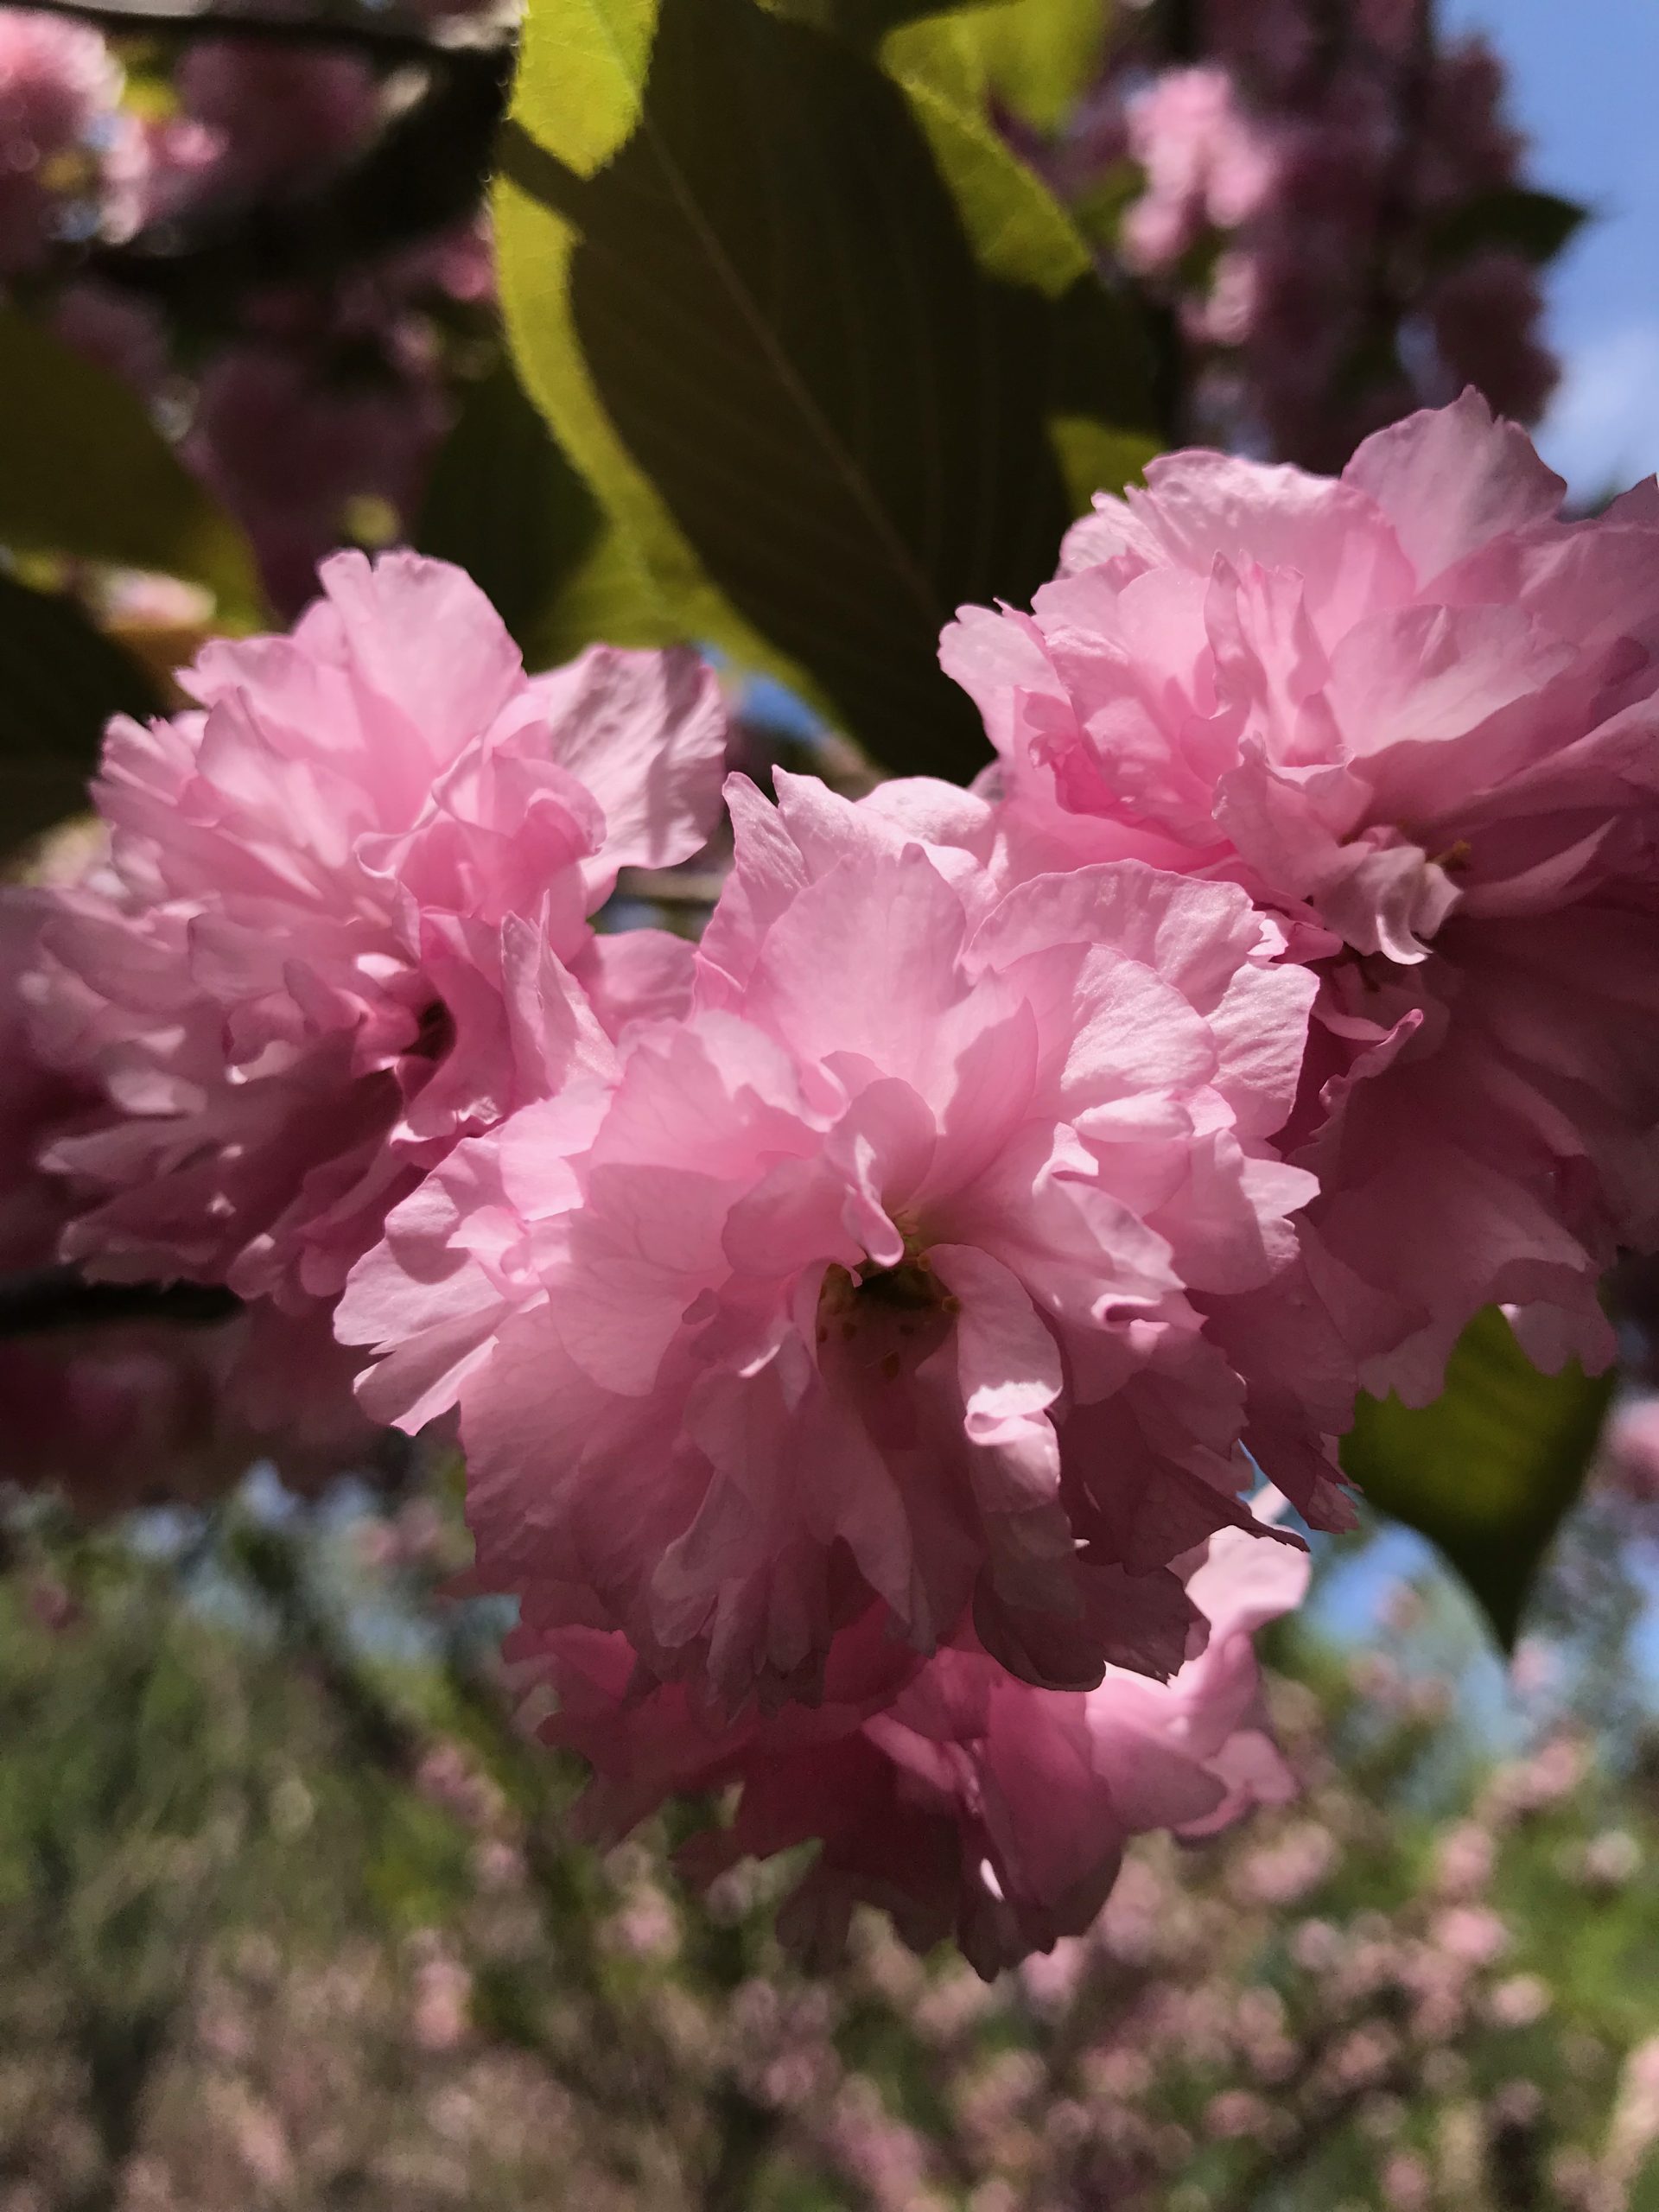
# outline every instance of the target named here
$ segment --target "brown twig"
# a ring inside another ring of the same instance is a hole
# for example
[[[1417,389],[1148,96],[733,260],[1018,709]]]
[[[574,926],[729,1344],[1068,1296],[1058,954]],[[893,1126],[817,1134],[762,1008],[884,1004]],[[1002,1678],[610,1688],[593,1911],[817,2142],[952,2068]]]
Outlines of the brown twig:
[[[433,62],[467,50],[504,48],[512,42],[511,23],[499,17],[462,23],[445,35],[414,16],[373,18],[363,12],[351,15],[269,16],[225,10],[213,0],[30,0],[31,7],[92,23],[108,34],[229,37],[272,44],[351,47],[390,63]]]
[[[0,1339],[140,1321],[159,1321],[176,1325],[200,1326],[222,1323],[240,1311],[240,1300],[222,1287],[184,1282],[162,1284],[91,1281],[71,1264],[22,1271],[0,1277]]]

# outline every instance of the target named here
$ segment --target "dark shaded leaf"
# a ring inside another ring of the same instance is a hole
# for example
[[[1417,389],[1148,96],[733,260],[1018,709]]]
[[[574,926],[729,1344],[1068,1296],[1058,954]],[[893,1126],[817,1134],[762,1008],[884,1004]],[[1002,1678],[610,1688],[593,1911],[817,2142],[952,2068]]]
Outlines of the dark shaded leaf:
[[[676,632],[652,597],[648,578],[621,543],[586,484],[565,457],[505,359],[469,391],[459,418],[436,461],[413,538],[418,549],[461,566],[491,598],[534,671],[565,662],[592,641],[643,647],[672,642]]]
[[[261,603],[252,554],[242,532],[185,469],[130,389],[21,313],[0,311],[0,417],[5,423],[5,467],[0,474],[0,543],[12,548],[169,574],[207,587],[232,620],[252,619]]]
[[[1518,187],[1505,187],[1484,194],[1452,210],[1433,231],[1429,251],[1435,263],[1454,264],[1484,249],[1508,249],[1541,264],[1555,258],[1588,219],[1589,212],[1585,207],[1554,194]]]
[[[11,850],[86,806],[86,783],[96,768],[105,724],[117,712],[143,717],[164,711],[147,675],[130,657],[99,631],[76,601],[62,594],[38,592],[0,574],[0,855]]]
[[[922,20],[961,11],[964,0],[772,0],[776,12],[854,45],[873,45],[890,31]],[[997,0],[965,0],[968,8],[995,7]]]
[[[528,658],[563,586],[592,551],[602,529],[601,512],[586,485],[561,453],[539,413],[524,395],[508,360],[505,359],[467,395],[459,419],[435,461],[413,538],[419,550],[463,567],[489,597]]]
[[[1433,1540],[1469,1584],[1506,1650],[1512,1646],[1533,1578],[1565,1512],[1577,1497],[1615,1385],[1611,1375],[1589,1378],[1575,1362],[1554,1376],[1541,1373],[1526,1358],[1502,1312],[1491,1307],[1472,1323],[1451,1356],[1444,1394],[1427,1408],[1408,1408],[1396,1398],[1361,1400],[1356,1426],[1343,1443],[1343,1465],[1370,1503]]]
[[[1114,429],[1144,428],[1147,404],[1134,325],[1097,283],[1078,241],[1032,177],[941,98],[925,136],[904,93],[868,58],[744,0],[662,0],[654,41],[640,0],[539,0],[505,152],[496,211],[510,322],[524,383],[642,560],[683,635],[707,637],[803,682],[892,768],[964,778],[986,755],[976,716],[936,668],[938,630],[964,600],[1024,599],[1052,572],[1061,533],[1076,508],[1051,434],[1054,418],[1084,412]],[[1017,255],[1041,262],[1028,283],[1007,281]],[[966,222],[957,203],[969,189],[984,195]]]

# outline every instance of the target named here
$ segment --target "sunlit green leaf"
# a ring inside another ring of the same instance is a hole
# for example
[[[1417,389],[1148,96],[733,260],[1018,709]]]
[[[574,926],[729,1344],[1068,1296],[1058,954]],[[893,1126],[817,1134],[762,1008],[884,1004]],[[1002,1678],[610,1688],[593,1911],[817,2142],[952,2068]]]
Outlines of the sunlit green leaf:
[[[1070,217],[1032,170],[1016,156],[988,117],[982,68],[964,17],[899,29],[883,42],[880,57],[887,73],[906,92],[982,267],[989,274],[1019,284],[1033,285],[1056,300],[1090,275],[1090,251]]]
[[[1112,0],[761,0],[777,12],[854,43],[892,50],[895,41],[926,38],[936,42],[963,102],[982,111],[993,99],[1033,130],[1050,133],[1057,128],[1096,80],[1103,60],[1110,27]]]
[[[252,556],[244,534],[184,468],[131,389],[16,310],[0,311],[0,418],[5,424],[5,464],[0,474],[0,543],[19,551],[42,552],[172,575],[205,586],[215,594],[222,615],[233,623],[255,620],[262,601]]]
[[[1094,83],[1102,65],[1110,26],[1111,0],[996,0],[996,4],[973,8],[957,18],[984,74],[986,89],[1021,121],[1039,130],[1053,130]]]
[[[1555,1375],[1541,1374],[1526,1357],[1502,1313],[1492,1307],[1471,1323],[1450,1358],[1444,1394],[1427,1408],[1408,1408],[1396,1398],[1361,1400],[1358,1417],[1342,1449],[1344,1467],[1372,1503],[1431,1539],[1465,1577],[1506,1649],[1513,1643],[1531,1582],[1561,1518],[1579,1492],[1614,1386],[1611,1376],[1588,1377],[1575,1362]]]

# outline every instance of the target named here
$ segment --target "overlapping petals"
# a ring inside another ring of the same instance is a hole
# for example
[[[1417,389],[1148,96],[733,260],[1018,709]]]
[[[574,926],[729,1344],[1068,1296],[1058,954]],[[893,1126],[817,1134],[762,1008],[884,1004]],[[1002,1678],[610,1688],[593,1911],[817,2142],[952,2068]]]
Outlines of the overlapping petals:
[[[1235,886],[1185,880],[1141,867],[1084,868],[1001,893],[969,851],[917,832],[961,827],[979,802],[900,793],[854,807],[809,779],[783,779],[778,810],[735,783],[736,868],[700,951],[690,1014],[635,1030],[608,1067],[590,1039],[582,1076],[453,1154],[390,1219],[386,1242],[353,1273],[340,1332],[385,1352],[365,1402],[412,1427],[458,1402],[482,1580],[515,1593],[532,1629],[583,1623],[622,1631],[652,1674],[687,1680],[727,1710],[820,1697],[836,1634],[880,1604],[893,1638],[925,1655],[971,1619],[984,1650],[1025,1681],[1081,1688],[1109,1662],[1167,1675],[1185,1655],[1191,1612],[1170,1560],[1244,1518],[1246,1383],[1207,1332],[1200,1300],[1240,1296],[1295,1258],[1292,1217],[1315,1187],[1267,1143],[1292,1102],[1314,982],[1277,960],[1284,938]],[[548,969],[550,1028],[577,1021],[573,983]]]
[[[563,1079],[536,1023],[543,960],[581,969],[613,1022],[628,1020],[632,978],[656,1006],[690,966],[670,945],[613,960],[587,923],[626,863],[671,861],[696,849],[716,806],[722,722],[713,677],[691,657],[592,650],[569,669],[530,679],[494,610],[460,570],[410,555],[343,555],[326,565],[325,594],[288,636],[210,645],[184,680],[198,709],[148,726],[113,724],[94,797],[111,836],[107,865],[61,901],[35,988],[40,1045],[56,1063],[101,1084],[122,1118],[58,1147],[52,1165],[73,1179],[83,1202],[65,1249],[106,1273],[213,1280],[296,1313],[334,1295],[395,1204],[449,1146]]]
[[[1659,907],[1654,858],[1659,848],[1659,500],[1647,486],[1585,524],[1557,519],[1561,488],[1526,440],[1472,396],[1371,438],[1337,482],[1205,453],[1153,463],[1145,492],[1098,501],[1030,615],[968,610],[944,639],[944,664],[978,699],[1002,760],[1000,846],[1020,868],[1136,851],[1199,876],[1237,880],[1285,921],[1292,953],[1321,976],[1320,1005],[1286,1152],[1320,1179],[1300,1297],[1323,1308],[1366,1387],[1433,1395],[1451,1342],[1482,1305],[1509,1303],[1539,1356],[1609,1356],[1594,1287],[1619,1243],[1650,1248],[1659,1225],[1651,1129],[1659,1119]]]
[[[200,1329],[156,1319],[60,1327],[0,1342],[0,1482],[60,1488],[82,1515],[97,1516],[158,1500],[211,1498],[233,1484],[257,1459],[274,1459],[289,1486],[308,1489],[348,1466],[365,1465],[376,1435],[352,1397],[352,1361],[323,1324],[296,1323],[267,1310]],[[39,1163],[52,1144],[109,1123],[109,1109],[95,1087],[43,1065],[33,1048],[23,988],[52,902],[32,887],[0,885],[0,1273],[23,1279],[52,1267],[71,1207],[68,1186]]]
[[[1165,1683],[1115,1668],[1089,1693],[1041,1691],[1017,1680],[970,1643],[943,1649],[894,1686],[891,1643],[874,1614],[838,1637],[820,1707],[723,1722],[681,1683],[639,1693],[635,1657],[623,1637],[580,1627],[518,1633],[510,1646],[528,1679],[556,1689],[560,1708],[544,1734],[589,1759],[594,1777],[580,1811],[589,1834],[612,1840],[673,1791],[741,1786],[732,1824],[695,1837],[681,1853],[687,1872],[704,1880],[745,1856],[765,1856],[817,1838],[822,1848],[784,1913],[784,1930],[820,1956],[837,1948],[855,1904],[881,1905],[918,1950],[952,1936],[985,1976],[1088,1926],[1107,1898],[1129,1839],[1154,1829],[1211,1834],[1256,1803],[1284,1802],[1293,1781],[1271,1739],[1251,1639],[1254,1630],[1299,1603],[1306,1582],[1307,1557],[1243,1529],[1227,1529],[1184,1566],[1205,1645]]]

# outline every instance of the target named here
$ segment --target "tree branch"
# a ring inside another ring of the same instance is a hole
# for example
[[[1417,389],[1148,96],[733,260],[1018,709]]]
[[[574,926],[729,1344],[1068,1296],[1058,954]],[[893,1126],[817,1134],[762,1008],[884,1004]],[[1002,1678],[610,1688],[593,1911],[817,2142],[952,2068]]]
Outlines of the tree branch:
[[[107,33],[241,38],[278,44],[345,46],[389,62],[437,62],[466,51],[504,49],[512,43],[512,29],[505,18],[461,26],[447,39],[415,17],[375,19],[361,10],[348,15],[269,16],[223,10],[214,0],[29,0],[30,7],[91,22]]]
[[[0,1340],[135,1321],[158,1321],[193,1327],[222,1323],[241,1310],[241,1301],[222,1287],[184,1282],[164,1284],[90,1281],[72,1264],[23,1271],[0,1276]]]
[[[94,248],[83,265],[119,286],[156,298],[175,312],[232,314],[250,290],[264,285],[321,280],[437,233],[477,211],[488,177],[493,143],[511,86],[515,51],[510,42],[483,48],[422,47],[417,55],[428,80],[424,92],[390,121],[355,162],[319,190],[294,200],[217,206],[158,221],[123,244]],[[214,17],[212,28],[240,34],[249,20]],[[86,12],[79,0],[54,0],[73,12]],[[385,35],[376,32],[376,52],[391,55]]]

